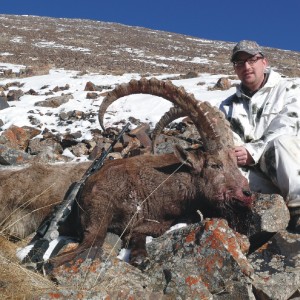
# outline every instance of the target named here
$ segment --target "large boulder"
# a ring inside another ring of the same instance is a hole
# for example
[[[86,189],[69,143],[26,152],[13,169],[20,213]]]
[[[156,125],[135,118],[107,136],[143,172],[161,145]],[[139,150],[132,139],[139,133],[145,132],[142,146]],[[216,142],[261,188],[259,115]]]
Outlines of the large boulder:
[[[73,261],[54,270],[52,274],[58,284],[57,298],[76,299],[80,294],[81,299],[90,299],[94,297],[100,299],[126,299],[130,296],[134,299],[149,299],[153,297],[157,299],[212,299],[221,295],[225,295],[231,300],[240,293],[244,294],[244,299],[251,299],[252,293],[249,287],[249,276],[254,273],[251,264],[247,261],[246,254],[249,247],[249,243],[246,237],[236,233],[230,228],[224,219],[207,219],[200,223],[185,227],[166,233],[160,237],[151,241],[147,246],[150,262],[148,268],[143,272],[121,260],[117,259],[114,247],[110,247],[106,244],[100,249],[88,249],[84,254]],[[43,299],[51,299],[51,295],[47,293]],[[85,259],[86,254],[90,257]]]

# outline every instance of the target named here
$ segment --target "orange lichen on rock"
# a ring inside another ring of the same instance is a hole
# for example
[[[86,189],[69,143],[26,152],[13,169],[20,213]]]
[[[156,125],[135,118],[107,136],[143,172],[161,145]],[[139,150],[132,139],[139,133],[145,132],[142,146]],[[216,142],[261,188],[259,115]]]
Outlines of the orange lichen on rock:
[[[195,242],[195,238],[196,234],[195,231],[193,231],[189,233],[186,237],[185,242],[188,243]]]
[[[196,276],[190,276],[186,278],[185,281],[187,285],[191,286],[196,284],[200,281],[202,281],[201,278],[202,277]]]

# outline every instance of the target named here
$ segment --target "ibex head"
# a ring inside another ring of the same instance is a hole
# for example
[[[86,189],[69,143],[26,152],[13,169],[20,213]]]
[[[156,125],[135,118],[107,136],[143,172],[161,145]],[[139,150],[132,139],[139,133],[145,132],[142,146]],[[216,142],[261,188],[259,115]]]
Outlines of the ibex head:
[[[155,140],[165,126],[175,119],[182,116],[187,116],[191,119],[200,135],[203,148],[195,151],[187,151],[178,145],[175,146],[175,155],[180,161],[190,168],[192,173],[196,174],[194,184],[198,190],[208,201],[208,203],[220,208],[231,207],[250,206],[252,202],[250,189],[247,181],[243,176],[238,168],[236,159],[233,153],[233,136],[229,124],[222,113],[207,102],[202,102],[195,99],[194,95],[188,93],[181,87],[174,86],[170,81],[163,81],[153,78],[149,80],[143,78],[140,80],[132,80],[127,84],[123,84],[117,87],[105,97],[101,105],[99,111],[99,120],[101,127],[105,130],[103,123],[104,114],[109,105],[119,98],[127,95],[140,93],[153,95],[161,97],[170,101],[175,105],[169,112],[164,115],[157,125],[153,132],[153,145],[155,144]]]

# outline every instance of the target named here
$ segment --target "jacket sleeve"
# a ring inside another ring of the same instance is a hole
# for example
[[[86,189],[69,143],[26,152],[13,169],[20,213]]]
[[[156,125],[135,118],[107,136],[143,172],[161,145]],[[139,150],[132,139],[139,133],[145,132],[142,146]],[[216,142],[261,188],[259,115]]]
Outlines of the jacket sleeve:
[[[295,136],[299,135],[300,125],[300,87],[295,84],[291,84],[285,88],[285,91],[282,96],[285,99],[278,101],[278,99],[274,99],[274,105],[278,102],[283,101],[282,109],[278,112],[272,120],[269,125],[265,130],[264,133],[260,139],[244,144],[244,146],[248,151],[254,160],[255,164],[258,163],[259,160],[268,143],[274,139],[282,135],[291,135]]]
[[[232,95],[223,101],[221,103],[219,107],[220,111],[224,113],[225,117],[230,123],[231,129],[232,129],[234,144],[236,146],[242,146],[244,143],[242,139],[238,133],[233,129],[232,122],[232,116],[233,102],[236,101],[237,101],[236,94],[234,94]]]

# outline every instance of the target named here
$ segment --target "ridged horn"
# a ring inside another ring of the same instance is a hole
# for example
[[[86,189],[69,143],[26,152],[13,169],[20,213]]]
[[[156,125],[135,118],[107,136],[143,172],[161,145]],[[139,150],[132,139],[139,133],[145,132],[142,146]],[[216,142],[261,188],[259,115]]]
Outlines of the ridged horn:
[[[173,121],[179,118],[186,116],[185,112],[179,107],[178,107],[174,106],[176,107],[171,107],[170,110],[165,113],[157,123],[155,126],[154,130],[152,132],[152,153],[155,153],[156,140],[157,138],[161,133],[165,127]]]
[[[105,130],[103,123],[104,114],[109,106],[116,100],[124,96],[127,96],[133,94],[149,94],[161,97],[172,102],[175,106],[180,107],[186,116],[190,117],[201,137],[206,150],[212,152],[225,147],[232,147],[233,143],[233,139],[229,124],[222,113],[207,102],[201,102],[195,99],[194,95],[186,92],[183,87],[178,87],[174,85],[169,81],[164,81],[153,78],[149,79],[143,78],[139,80],[132,80],[128,83],[119,85],[105,97],[99,109],[99,114],[98,114],[100,126]]]

